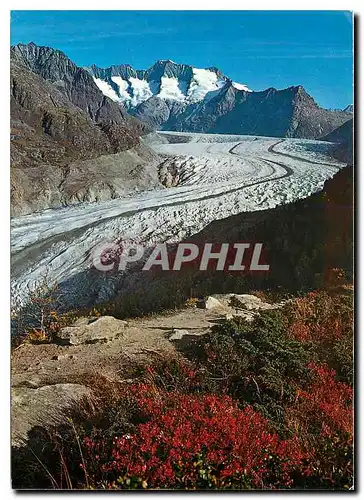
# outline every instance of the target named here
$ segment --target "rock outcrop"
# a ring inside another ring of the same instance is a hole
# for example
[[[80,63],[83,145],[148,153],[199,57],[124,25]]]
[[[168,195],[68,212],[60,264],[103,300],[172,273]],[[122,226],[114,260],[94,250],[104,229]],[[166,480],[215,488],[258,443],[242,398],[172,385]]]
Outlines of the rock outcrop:
[[[353,165],[353,159],[354,139],[353,135],[354,127],[354,123],[353,118],[340,126],[321,139],[323,140],[337,143],[337,147],[334,149],[332,154],[341,161],[346,162],[351,165]]]
[[[124,330],[127,325],[127,321],[118,320],[113,317],[104,316],[92,321],[87,321],[87,317],[84,321],[69,327],[63,327],[57,335],[57,339],[59,343],[67,345],[73,345],[90,344],[100,342],[107,342],[115,339],[123,335]]]
[[[26,384],[12,389],[12,417],[11,421],[12,433],[12,443],[16,446],[20,446],[26,442],[29,430],[37,426],[41,426],[48,428],[53,425],[64,423],[67,421],[66,410],[79,401],[85,398],[90,398],[91,394],[91,390],[81,384],[73,383],[59,383],[37,387],[30,387]]]

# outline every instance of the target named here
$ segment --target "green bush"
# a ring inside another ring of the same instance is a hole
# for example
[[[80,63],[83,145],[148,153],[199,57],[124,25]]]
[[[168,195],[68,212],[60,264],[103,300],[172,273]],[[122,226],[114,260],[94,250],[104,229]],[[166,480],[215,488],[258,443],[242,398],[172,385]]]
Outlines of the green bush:
[[[212,332],[202,340],[199,351],[203,353],[203,362],[207,368],[212,385],[215,385],[214,390],[223,390],[241,402],[251,404],[267,418],[272,420],[278,427],[282,427],[282,416],[284,412],[284,406],[294,401],[297,386],[309,380],[309,372],[307,365],[310,355],[301,343],[289,337],[282,312],[278,310],[271,310],[263,313],[255,318],[251,323],[239,317],[234,318],[212,328]]]

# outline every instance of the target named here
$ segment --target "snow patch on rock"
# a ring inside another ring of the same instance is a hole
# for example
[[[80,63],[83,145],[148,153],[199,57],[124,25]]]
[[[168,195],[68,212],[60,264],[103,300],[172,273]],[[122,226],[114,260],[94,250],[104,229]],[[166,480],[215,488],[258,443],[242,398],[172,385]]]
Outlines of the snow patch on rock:
[[[252,92],[252,90],[248,88],[245,84],[241,84],[237,82],[232,82],[233,87],[237,89],[238,90],[242,90],[248,92]]]
[[[112,99],[113,101],[120,102],[122,101],[115,91],[110,85],[110,84],[105,81],[101,79],[93,77],[96,84],[103,94],[108,97]]]
[[[161,77],[161,87],[158,96],[163,99],[169,99],[183,102],[185,100],[185,96],[182,92],[179,86],[179,80],[173,77]]]
[[[123,101],[131,99],[130,98],[130,96],[128,92],[129,84],[129,83],[118,76],[112,76],[111,79],[119,88],[118,90],[120,95],[120,97]]]
[[[132,93],[131,101],[133,106],[137,105],[151,97],[153,94],[148,82],[146,80],[130,77],[130,81],[131,85]]]
[[[200,69],[194,68],[193,71],[194,78],[192,80],[187,93],[187,99],[190,103],[194,103],[200,101],[204,99],[207,93],[218,90],[225,84],[225,80],[219,80],[216,73],[212,71],[204,69]]]

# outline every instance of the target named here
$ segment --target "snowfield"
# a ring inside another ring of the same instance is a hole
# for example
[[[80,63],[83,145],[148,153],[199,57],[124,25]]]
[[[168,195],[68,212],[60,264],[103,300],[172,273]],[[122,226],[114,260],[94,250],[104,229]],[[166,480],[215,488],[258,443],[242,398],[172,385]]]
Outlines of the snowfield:
[[[120,283],[113,283],[109,280],[90,283],[91,252],[96,246],[103,242],[128,241],[150,246],[158,242],[176,242],[201,230],[213,220],[220,219],[243,212],[267,209],[305,197],[321,189],[325,181],[345,165],[330,158],[329,154],[332,144],[319,141],[257,137],[160,132],[152,145],[161,156],[161,165],[175,173],[177,186],[145,192],[141,195],[99,203],[86,203],[77,206],[51,210],[12,219],[12,294],[14,302],[25,301],[30,289],[45,278],[50,283],[57,282],[70,289],[74,307],[91,299],[96,302],[112,297]]]
[[[219,79],[217,75],[214,71],[207,69],[192,68],[193,76],[190,83],[171,76],[162,76],[160,81],[148,81],[143,79],[130,77],[126,80],[119,76],[112,76],[111,80],[117,87],[117,93],[108,82],[102,79],[93,77],[95,83],[103,94],[115,101],[130,105],[135,107],[155,95],[162,99],[172,100],[187,104],[196,103],[206,98],[204,97],[212,98],[223,88],[226,83],[226,79]],[[241,84],[237,82],[233,82],[233,86],[238,90],[251,91],[245,84]]]

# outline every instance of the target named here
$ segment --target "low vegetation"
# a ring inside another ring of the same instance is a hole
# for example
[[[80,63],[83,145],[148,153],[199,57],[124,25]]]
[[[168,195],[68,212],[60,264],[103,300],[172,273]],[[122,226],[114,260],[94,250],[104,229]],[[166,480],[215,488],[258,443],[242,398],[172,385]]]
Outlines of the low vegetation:
[[[320,290],[290,301],[281,309],[263,312],[250,323],[238,317],[219,323],[192,348],[188,357],[157,357],[150,364],[128,367],[124,373],[125,383],[99,380],[90,382],[95,394],[95,404],[80,404],[71,410],[69,424],[48,429],[36,428],[30,433],[28,445],[13,450],[13,484],[15,488],[120,489],[245,490],[258,489],[320,489],[347,490],[353,485],[353,447],[352,300],[343,294]]]

